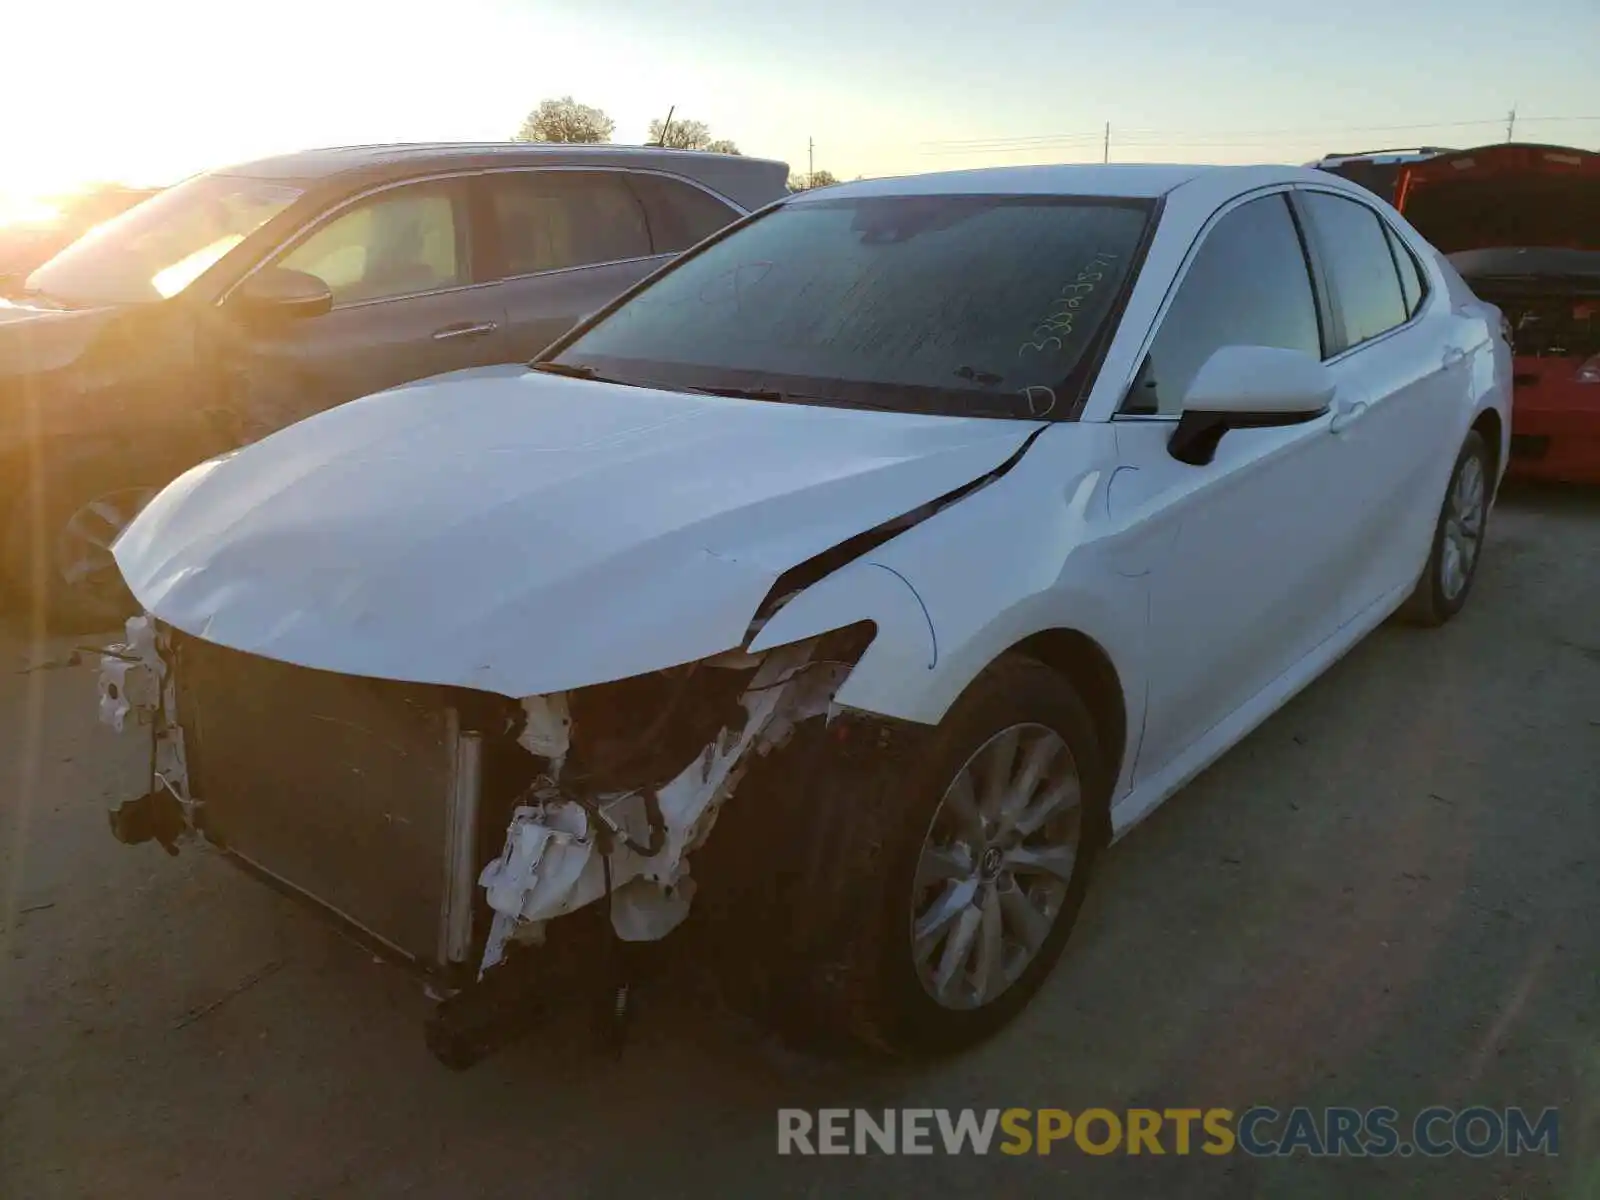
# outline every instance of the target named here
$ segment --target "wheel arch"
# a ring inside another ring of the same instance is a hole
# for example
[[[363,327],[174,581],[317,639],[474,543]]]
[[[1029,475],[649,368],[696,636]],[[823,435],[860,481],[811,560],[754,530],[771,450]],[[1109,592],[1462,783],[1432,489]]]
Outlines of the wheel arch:
[[[1105,763],[1107,791],[1105,801],[1109,810],[1111,792],[1121,775],[1128,746],[1129,713],[1123,682],[1109,654],[1097,641],[1079,630],[1068,628],[1051,628],[1034,633],[1011,646],[1007,652],[1032,658],[1057,672],[1076,689],[1089,711]]]
[[[1498,491],[1504,459],[1504,429],[1500,413],[1494,407],[1487,407],[1478,413],[1470,428],[1482,435],[1490,455],[1490,477],[1493,482],[1491,494]]]
[[[35,485],[55,463],[75,461],[96,457],[112,458],[129,454],[127,445],[103,434],[88,435],[61,431],[40,433],[36,438],[19,438],[0,447],[0,528],[8,525],[19,505],[27,501]]]

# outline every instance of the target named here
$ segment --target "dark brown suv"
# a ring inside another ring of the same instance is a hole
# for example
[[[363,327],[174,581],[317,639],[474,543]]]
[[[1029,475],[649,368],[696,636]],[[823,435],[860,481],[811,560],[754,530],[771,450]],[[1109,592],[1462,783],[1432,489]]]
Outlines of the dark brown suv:
[[[0,576],[13,600],[62,628],[107,627],[121,616],[127,599],[108,547],[154,492],[191,465],[344,401],[441,373],[529,359],[573,324],[704,237],[786,193],[787,165],[768,160],[650,148],[512,144],[349,147],[301,153],[201,174],[166,190],[79,240],[0,295]]]

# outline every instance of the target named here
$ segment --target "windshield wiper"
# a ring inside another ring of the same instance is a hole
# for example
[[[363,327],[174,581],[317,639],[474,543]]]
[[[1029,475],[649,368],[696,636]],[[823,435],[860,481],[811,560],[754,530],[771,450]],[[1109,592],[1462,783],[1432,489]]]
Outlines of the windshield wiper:
[[[570,364],[551,361],[536,361],[529,364],[530,369],[571,378],[590,380],[602,380],[603,378],[595,368],[581,364]]]
[[[798,397],[794,394],[771,389],[753,388],[693,386],[684,389],[707,395],[722,397],[774,402],[786,402],[794,399],[811,397]]]
[[[0,276],[0,296],[10,300],[34,303],[45,307],[66,308],[65,304],[35,288],[26,287],[26,276],[17,274]]]
[[[693,386],[677,389],[714,396],[780,403],[812,404],[821,406],[889,412],[905,412],[910,410],[893,403],[880,403],[867,400],[761,388],[713,387]]]
[[[530,369],[566,377],[656,390],[777,403],[818,404],[828,406],[895,412],[904,410],[895,405],[773,389],[691,385],[634,379],[621,379],[602,375],[593,367],[583,364],[571,364],[552,361],[536,361],[529,364]]]
[[[77,306],[59,297],[55,296],[35,287],[23,286],[15,291],[14,296],[22,301],[46,308],[63,311],[69,311]]]

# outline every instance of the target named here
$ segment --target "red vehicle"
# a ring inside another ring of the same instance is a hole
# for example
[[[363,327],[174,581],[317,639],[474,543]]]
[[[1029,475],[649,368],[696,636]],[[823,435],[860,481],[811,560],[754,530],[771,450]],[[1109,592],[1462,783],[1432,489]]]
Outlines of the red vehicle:
[[[1395,204],[1414,227],[1445,255],[1481,298],[1497,305],[1505,314],[1515,355],[1515,391],[1510,471],[1518,476],[1600,484],[1600,153],[1565,147],[1505,143],[1445,154],[1406,166],[1399,177]]]

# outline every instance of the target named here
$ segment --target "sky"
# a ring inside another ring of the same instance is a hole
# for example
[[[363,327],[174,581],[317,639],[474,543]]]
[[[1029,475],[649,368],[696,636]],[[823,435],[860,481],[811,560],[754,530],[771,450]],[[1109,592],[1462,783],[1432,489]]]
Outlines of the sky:
[[[752,153],[850,178],[1012,163],[1101,160],[1107,122],[1112,161],[1304,162],[1325,152],[1423,144],[1469,146],[1504,139],[1508,111],[1517,108],[1516,138],[1600,148],[1600,0],[1349,0],[1329,6],[1268,0],[983,0],[815,0],[780,6],[728,0],[288,0],[242,6],[211,0],[0,0],[7,45],[6,98],[0,106],[0,206],[94,180],[162,185],[204,168],[309,146],[392,141],[505,139],[540,98],[569,94],[612,115],[618,142],[636,142],[672,106]]]

